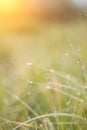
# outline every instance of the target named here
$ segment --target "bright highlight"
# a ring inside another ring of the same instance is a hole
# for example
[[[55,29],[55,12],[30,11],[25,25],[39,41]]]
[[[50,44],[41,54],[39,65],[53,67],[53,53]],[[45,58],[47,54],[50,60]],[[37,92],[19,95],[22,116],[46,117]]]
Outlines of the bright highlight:
[[[0,0],[0,13],[4,13],[9,14],[15,12],[16,12],[20,9],[21,5],[21,1],[19,0]]]

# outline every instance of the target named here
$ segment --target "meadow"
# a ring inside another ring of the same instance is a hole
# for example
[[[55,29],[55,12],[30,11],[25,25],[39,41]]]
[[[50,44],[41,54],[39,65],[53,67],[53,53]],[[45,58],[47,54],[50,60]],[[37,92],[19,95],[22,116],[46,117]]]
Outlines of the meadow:
[[[56,23],[39,23],[24,25],[19,26],[21,27],[14,28],[9,31],[4,29],[0,31],[0,130],[87,130],[87,58],[87,26],[87,22],[81,21],[80,22],[60,24]]]

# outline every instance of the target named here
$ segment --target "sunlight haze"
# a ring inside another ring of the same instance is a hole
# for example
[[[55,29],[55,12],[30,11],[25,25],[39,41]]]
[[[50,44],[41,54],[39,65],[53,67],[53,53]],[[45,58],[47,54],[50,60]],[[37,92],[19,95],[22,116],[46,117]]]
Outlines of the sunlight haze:
[[[22,1],[18,0],[0,0],[0,14],[5,14],[3,13],[8,14],[17,12],[16,13],[20,10],[20,9],[22,6]]]

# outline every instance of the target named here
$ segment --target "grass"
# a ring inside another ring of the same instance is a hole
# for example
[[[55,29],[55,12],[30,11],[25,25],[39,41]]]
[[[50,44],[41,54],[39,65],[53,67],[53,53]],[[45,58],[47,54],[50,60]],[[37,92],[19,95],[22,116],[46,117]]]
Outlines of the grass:
[[[31,31],[26,30],[21,33],[17,30],[9,32],[5,32],[1,34],[0,42],[0,130],[87,130],[87,101],[86,103],[87,95],[87,68],[86,70],[87,63],[86,59],[87,55],[86,49],[87,45],[86,44],[87,40],[86,33],[87,35],[86,23],[80,22],[77,23],[66,25],[44,25],[38,28],[38,26],[34,27],[34,30],[30,32]]]

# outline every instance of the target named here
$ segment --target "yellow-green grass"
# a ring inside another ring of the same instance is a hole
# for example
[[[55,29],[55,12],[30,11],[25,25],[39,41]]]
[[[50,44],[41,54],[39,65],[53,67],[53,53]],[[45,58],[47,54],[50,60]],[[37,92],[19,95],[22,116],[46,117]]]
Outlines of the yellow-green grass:
[[[24,25],[12,31],[0,33],[0,130],[33,130],[87,130],[87,101],[86,103],[87,95],[87,60],[86,62],[87,53],[86,49],[87,45],[87,29],[85,22],[74,23],[74,24],[70,23],[65,25],[59,24],[49,24],[45,23],[42,25],[37,25],[33,26],[29,25],[28,28]]]

